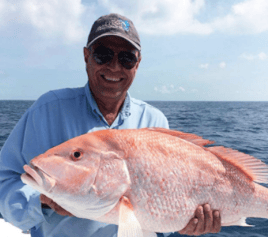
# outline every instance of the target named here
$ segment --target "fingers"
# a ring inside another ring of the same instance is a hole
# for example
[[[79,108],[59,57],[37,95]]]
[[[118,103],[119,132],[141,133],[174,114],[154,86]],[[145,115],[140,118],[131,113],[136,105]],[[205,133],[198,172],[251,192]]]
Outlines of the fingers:
[[[213,214],[209,204],[205,204],[204,207],[204,215],[205,221],[204,232],[207,233],[211,232],[213,225]]]
[[[217,233],[220,231],[221,227],[221,220],[219,211],[212,211],[209,204],[206,204],[202,206],[198,206],[195,212],[195,217],[191,219],[185,228],[178,232],[181,234],[188,235],[200,235],[208,233]]]
[[[50,206],[50,205],[53,201],[49,198],[43,194],[40,194],[40,199],[41,203],[45,204],[49,206]]]
[[[56,212],[61,215],[66,216],[66,215],[69,216],[73,216],[72,214],[64,209],[56,203],[51,199],[42,194],[41,193],[40,198],[41,203],[45,204],[49,206],[51,208]]]
[[[73,215],[64,209],[60,206],[54,202],[54,204],[52,208],[52,209],[58,213],[59,214],[65,216],[73,216]]]
[[[198,220],[198,222],[196,226],[196,228],[193,234],[195,235],[199,235],[203,233],[204,233],[205,219],[204,211],[202,206],[199,206],[196,210],[195,215]]]
[[[183,229],[178,232],[182,235],[192,235],[194,232],[196,228],[197,222],[198,224],[198,219],[196,218],[192,218],[184,229]]]
[[[213,232],[211,233],[216,233],[220,232],[221,228],[221,219],[219,211],[213,211]]]

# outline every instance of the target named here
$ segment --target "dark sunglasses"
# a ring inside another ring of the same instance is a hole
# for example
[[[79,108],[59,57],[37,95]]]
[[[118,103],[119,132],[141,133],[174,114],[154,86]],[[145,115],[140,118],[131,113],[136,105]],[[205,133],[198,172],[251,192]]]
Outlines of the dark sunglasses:
[[[94,51],[93,56],[97,64],[102,65],[109,62],[113,59],[114,55],[114,51],[106,47],[101,45],[102,46],[98,46]],[[135,54],[132,53],[127,51],[122,51],[118,53],[118,59],[120,64],[125,68],[129,70],[133,68],[136,64],[138,60]]]

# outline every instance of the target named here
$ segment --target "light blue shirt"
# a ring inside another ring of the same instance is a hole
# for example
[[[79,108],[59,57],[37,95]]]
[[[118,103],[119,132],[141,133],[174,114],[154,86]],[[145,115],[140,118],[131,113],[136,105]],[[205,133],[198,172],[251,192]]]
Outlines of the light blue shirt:
[[[99,109],[90,91],[88,82],[85,87],[80,88],[66,89],[51,91],[41,96],[26,112],[15,127],[6,141],[0,153],[0,212],[3,216],[5,220],[25,231],[30,230],[33,237],[72,237],[76,236],[99,237],[103,236],[108,237],[115,237],[117,234],[117,226],[80,218],[63,216],[59,215],[50,209],[42,209],[39,197],[40,193],[29,186],[25,185],[21,182],[20,175],[24,172],[23,165],[27,164],[36,156],[55,146],[76,136],[98,130],[109,129],[124,129],[150,127],[161,127],[168,128],[168,122],[165,116],[157,109],[146,103],[131,97],[128,92],[122,108],[116,119],[111,126],[109,126]]]

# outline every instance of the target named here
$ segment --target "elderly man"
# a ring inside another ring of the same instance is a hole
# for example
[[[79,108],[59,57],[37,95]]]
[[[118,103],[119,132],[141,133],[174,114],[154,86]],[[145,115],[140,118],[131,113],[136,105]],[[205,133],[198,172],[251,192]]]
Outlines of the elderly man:
[[[138,34],[132,22],[128,19],[117,14],[111,14],[99,18],[93,25],[89,35],[87,45],[84,49],[84,58],[89,81],[83,88],[63,89],[49,92],[40,97],[27,111],[20,120],[10,135],[2,149],[0,156],[0,210],[5,220],[20,228],[24,231],[30,230],[32,236],[45,236],[49,237],[56,236],[107,236],[117,236],[117,226],[74,217],[51,200],[21,182],[20,176],[23,172],[23,165],[28,164],[32,158],[61,143],[76,136],[89,132],[104,129],[118,129],[152,127],[161,127],[168,128],[168,121],[160,111],[144,102],[135,99],[127,92],[134,79],[141,60],[141,48]],[[195,216],[180,233],[197,235],[209,232],[218,232],[220,228],[220,217],[218,211],[212,212],[208,204],[197,208]]]

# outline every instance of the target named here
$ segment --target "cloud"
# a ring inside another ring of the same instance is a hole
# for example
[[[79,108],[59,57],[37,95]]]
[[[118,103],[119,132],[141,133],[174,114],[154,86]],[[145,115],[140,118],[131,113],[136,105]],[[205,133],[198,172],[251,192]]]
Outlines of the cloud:
[[[221,62],[219,65],[219,67],[223,69],[224,68],[226,67],[226,63],[225,62]]]
[[[90,14],[92,10],[92,8],[84,6],[81,2],[81,0],[48,0],[44,1],[34,0],[26,0],[22,1],[18,0],[11,0],[9,3],[5,0],[0,0],[0,10],[1,16],[0,25],[5,26],[11,24],[30,26],[43,37],[48,38],[55,38],[60,37],[64,43],[71,43],[80,41],[85,38],[88,33],[88,29],[84,30],[86,25],[82,24],[81,18],[85,13]]]
[[[153,35],[162,35],[187,34],[191,33],[204,35],[213,33],[218,31],[227,33],[254,34],[263,32],[268,30],[268,0],[246,0],[232,5],[228,13],[220,17],[209,17],[210,20],[200,21],[200,14],[214,16],[223,14],[220,14],[221,9],[226,7],[227,3],[222,2],[220,8],[215,6],[213,8],[213,13],[210,12],[209,4],[204,0],[170,0],[166,1],[160,0],[138,0],[134,1],[116,0],[99,0],[100,5],[105,8],[110,12],[117,12],[127,16],[133,20],[140,32]]]
[[[264,53],[262,52],[258,54],[258,58],[261,60],[265,60],[267,57],[268,56]]]
[[[184,92],[186,90],[182,87],[179,87],[179,90]]]
[[[132,19],[139,33],[154,35],[192,34],[207,35],[218,31],[230,33],[254,34],[263,32],[268,30],[268,0],[247,0],[233,5],[228,13],[221,17],[213,18],[220,9],[216,7],[213,8],[213,13],[210,12],[209,5],[205,0],[144,0],[128,1],[122,0],[99,0],[86,3],[81,0],[48,0],[44,1],[36,0],[0,0],[0,30],[10,29],[10,26],[15,24],[17,29],[21,29],[21,26],[27,26],[40,36],[50,39],[59,39],[65,43],[72,43],[84,41],[92,24],[98,16],[109,13],[114,12],[124,15]],[[201,22],[200,14],[213,16]],[[222,2],[222,6],[227,5]]]
[[[241,58],[248,60],[253,60],[257,57],[251,54],[243,53],[244,54],[240,55],[240,59]]]
[[[171,84],[172,85],[163,85],[159,87],[155,86],[154,89],[154,91],[159,92],[163,94],[170,94],[175,93],[179,91],[184,92],[185,90],[184,88],[180,86],[177,88],[175,88],[175,86]]]
[[[258,54],[250,54],[244,53],[240,55],[240,58],[248,60],[252,61],[250,60],[258,60],[256,59],[261,60],[265,60],[267,59],[267,55],[263,52],[262,52]]]
[[[229,14],[221,18],[216,19],[211,23],[211,27],[215,30],[218,31],[231,33],[250,34],[254,34],[263,32],[268,30],[268,0],[247,0],[234,5],[233,5]]]
[[[204,69],[208,69],[209,65],[208,63],[204,64],[200,64],[199,67],[199,68]]]
[[[172,35],[178,33],[210,34],[212,31],[210,27],[206,24],[201,23],[195,18],[205,6],[205,0],[170,0],[166,1],[160,0],[138,0],[134,1],[116,0],[118,1],[110,0],[99,0],[99,3],[104,7],[110,12],[116,12],[123,15],[128,16],[128,18],[132,20],[139,31],[140,32],[153,35]]]

